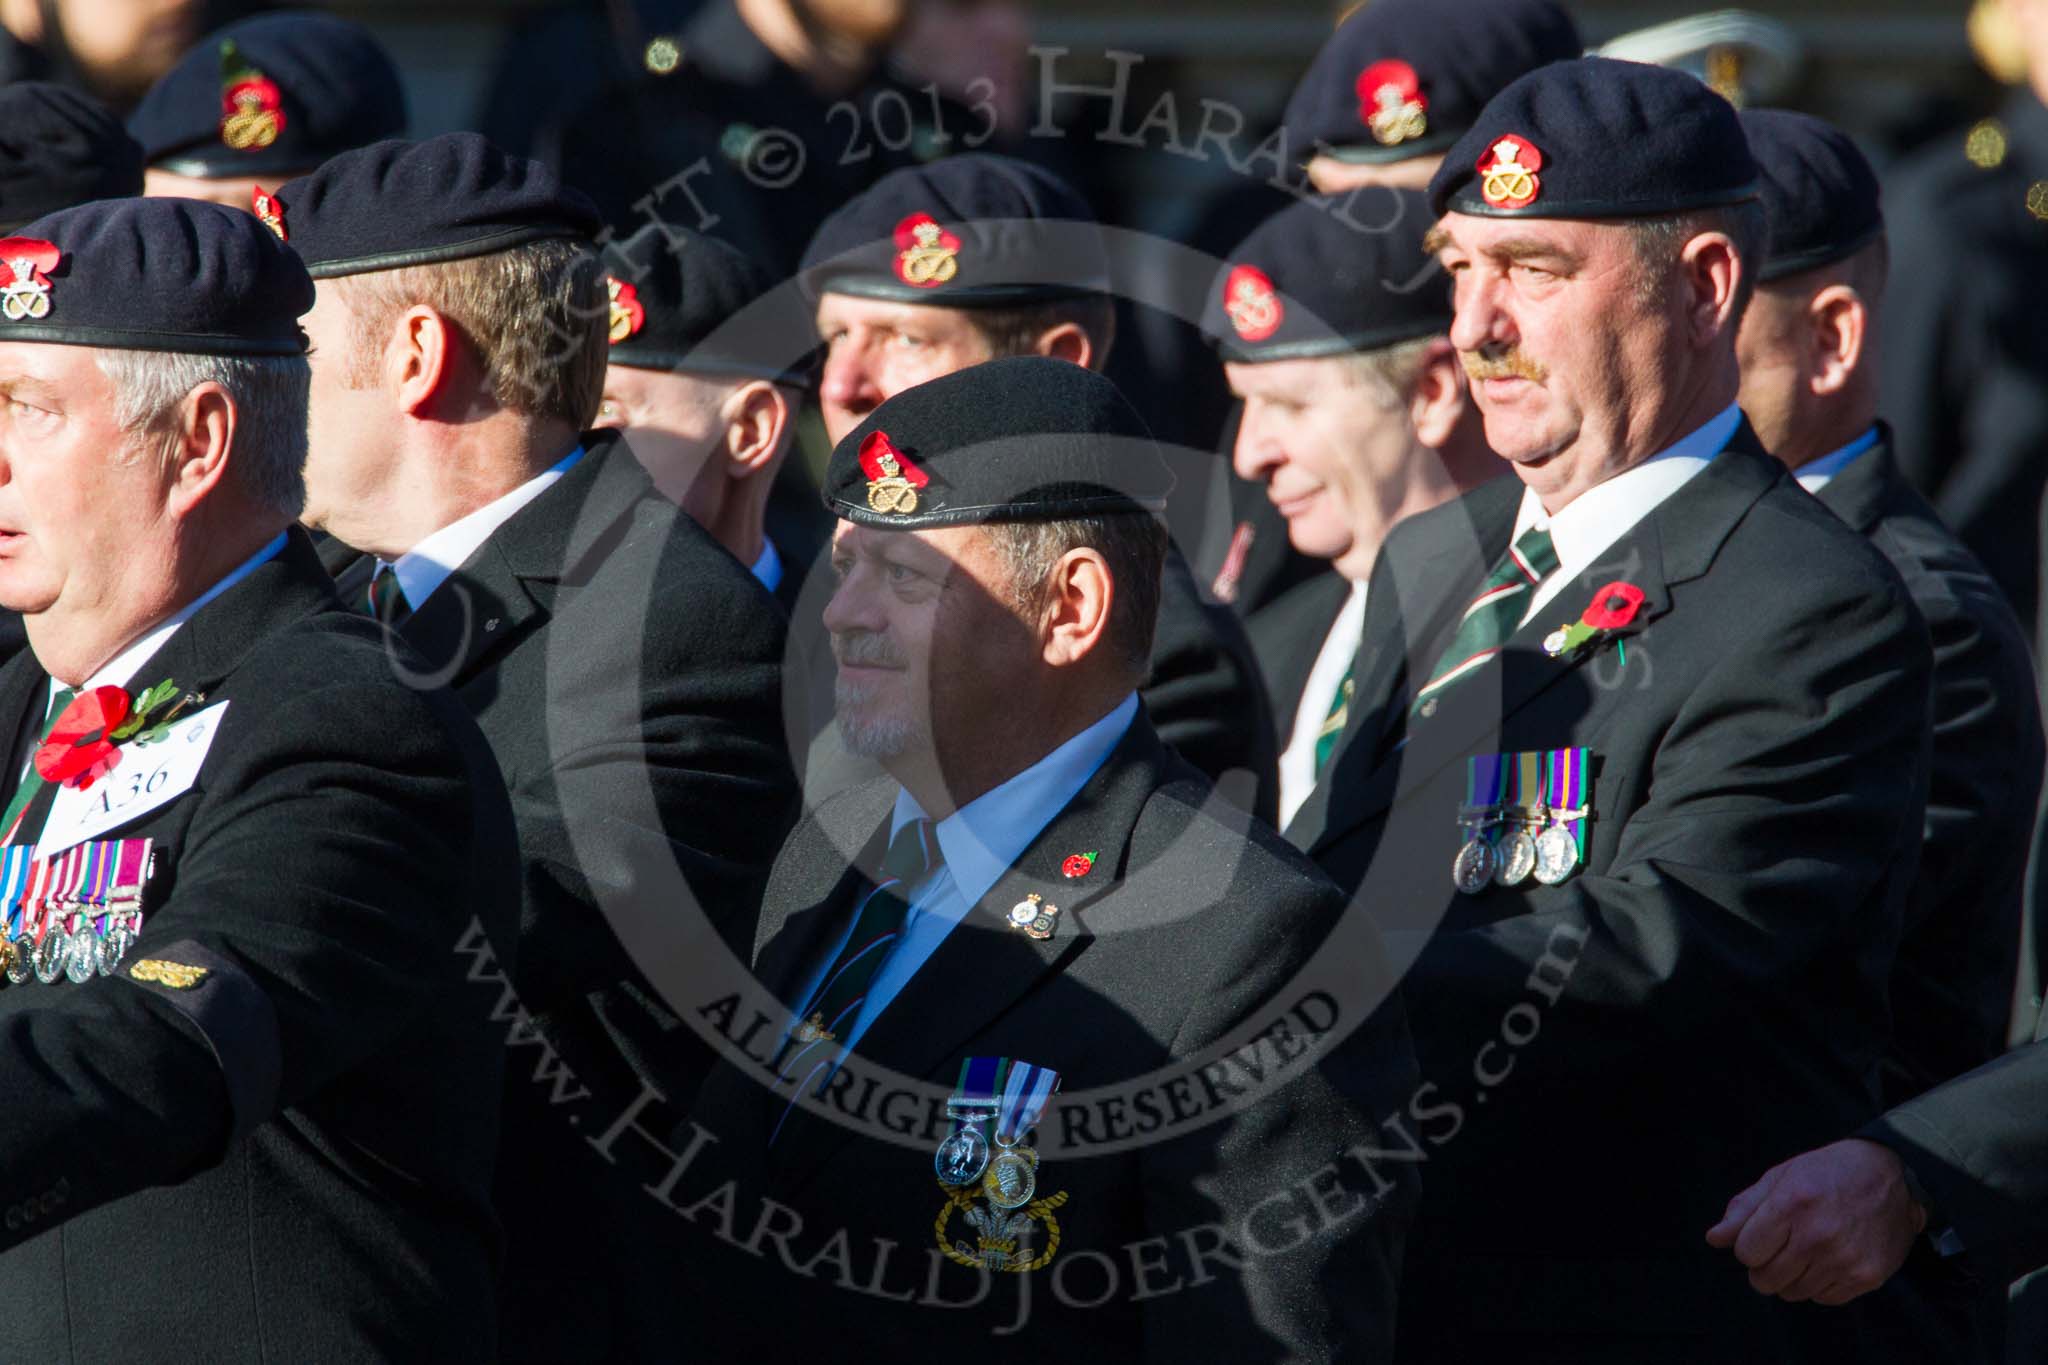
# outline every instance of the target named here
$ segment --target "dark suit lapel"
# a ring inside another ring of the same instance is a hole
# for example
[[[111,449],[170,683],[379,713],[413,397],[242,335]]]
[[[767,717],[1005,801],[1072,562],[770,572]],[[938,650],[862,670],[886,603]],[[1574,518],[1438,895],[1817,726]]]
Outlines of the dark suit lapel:
[[[1891,452],[1889,430],[1880,424],[1878,441],[1874,446],[1852,461],[1814,495],[1844,522],[1866,537],[1878,525],[1902,480]]]
[[[969,1042],[1087,949],[1091,937],[1086,912],[1130,875],[1129,841],[1145,803],[1162,782],[1168,754],[1141,712],[1120,744],[1072,802],[1056,815],[1014,864],[967,913],[859,1040],[856,1055],[910,1077],[934,1077],[958,1062]],[[839,1124],[812,1121],[788,1132],[779,1160],[792,1185],[799,1183],[852,1134]],[[1041,907],[1058,907],[1050,936],[1041,941],[1007,923],[1009,909],[1036,894]],[[1098,853],[1092,872],[1079,879],[1066,878],[1061,867],[1070,855]]]
[[[19,785],[18,780],[33,753],[41,734],[48,707],[48,676],[30,650],[23,650],[0,676],[0,728],[0,732],[12,736],[6,770],[0,777],[0,787],[6,794],[0,798],[0,809],[10,802]]]

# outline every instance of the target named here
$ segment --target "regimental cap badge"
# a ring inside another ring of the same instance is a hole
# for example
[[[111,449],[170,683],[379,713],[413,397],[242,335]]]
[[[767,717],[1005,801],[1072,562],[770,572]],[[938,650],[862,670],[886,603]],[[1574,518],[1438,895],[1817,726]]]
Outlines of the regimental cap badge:
[[[259,151],[274,144],[286,125],[281,89],[259,70],[247,63],[234,40],[224,40],[220,46],[221,66],[222,108],[220,131],[223,143],[234,150]]]
[[[129,974],[136,980],[160,984],[174,989],[185,990],[195,988],[210,973],[207,968],[157,959],[144,959],[133,964]]]
[[[1359,115],[1377,142],[1387,147],[1424,137],[1428,128],[1426,113],[1428,100],[1421,92],[1419,78],[1412,65],[1397,59],[1387,59],[1371,63],[1361,71],[1355,84],[1360,105]]]
[[[1244,341],[1256,343],[1271,337],[1278,329],[1284,317],[1285,309],[1270,278],[1254,265],[1237,265],[1225,278],[1223,306],[1233,328]]]
[[[1543,166],[1544,158],[1535,146],[1518,135],[1506,134],[1494,141],[1474,164],[1481,178],[1480,187],[1482,196],[1488,204],[1501,209],[1521,209],[1535,202],[1540,192],[1540,179],[1537,173]]]
[[[646,315],[644,306],[638,299],[636,286],[608,276],[607,283],[609,298],[609,343],[616,345],[638,334],[645,325]]]
[[[41,320],[51,313],[53,285],[46,273],[58,267],[62,257],[61,249],[45,240],[11,237],[0,241],[0,316],[11,322]]]
[[[894,446],[886,432],[876,430],[864,439],[859,450],[859,463],[868,480],[868,501],[870,508],[878,512],[907,515],[914,513],[919,503],[918,492],[929,484],[929,476]]]
[[[288,241],[283,207],[273,195],[258,186],[252,186],[252,212],[283,241]]]
[[[958,274],[961,239],[943,228],[930,214],[920,212],[904,217],[895,228],[894,239],[898,252],[895,261],[895,273],[906,284],[919,288],[932,288],[951,282]]]

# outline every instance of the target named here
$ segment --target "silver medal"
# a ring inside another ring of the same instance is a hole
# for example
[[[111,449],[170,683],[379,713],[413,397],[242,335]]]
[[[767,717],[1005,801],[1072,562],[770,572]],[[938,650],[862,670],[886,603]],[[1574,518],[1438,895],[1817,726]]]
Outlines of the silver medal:
[[[95,974],[96,936],[88,929],[80,932],[67,935],[64,951],[64,973],[73,984],[82,984]]]
[[[989,1144],[978,1127],[965,1127],[956,1130],[937,1148],[934,1161],[937,1177],[944,1184],[957,1186],[968,1185],[981,1178],[990,1161]]]
[[[994,1156],[983,1177],[983,1193],[991,1204],[1006,1210],[1019,1208],[1029,1202],[1035,1193],[1036,1154],[1029,1148],[1006,1147]]]
[[[1579,852],[1577,842],[1569,829],[1564,824],[1551,824],[1535,840],[1534,876],[1544,885],[1558,885],[1569,877],[1578,864]]]
[[[31,955],[33,946],[24,940],[11,938],[5,964],[6,978],[12,984],[24,984],[32,974]]]
[[[1510,887],[1520,884],[1528,878],[1537,865],[1536,841],[1523,828],[1515,828],[1495,845],[1495,865],[1493,877],[1498,884]]]
[[[1475,895],[1485,889],[1492,877],[1496,860],[1492,844],[1481,835],[1475,835],[1462,846],[1454,859],[1453,878],[1456,888],[1464,894]]]
[[[53,926],[46,929],[42,940],[34,946],[31,956],[34,975],[38,981],[44,984],[53,984],[62,973],[64,953],[64,935]]]
[[[101,975],[111,975],[118,967],[136,936],[133,930],[116,925],[110,925],[105,936],[99,940],[96,949],[97,967]]]

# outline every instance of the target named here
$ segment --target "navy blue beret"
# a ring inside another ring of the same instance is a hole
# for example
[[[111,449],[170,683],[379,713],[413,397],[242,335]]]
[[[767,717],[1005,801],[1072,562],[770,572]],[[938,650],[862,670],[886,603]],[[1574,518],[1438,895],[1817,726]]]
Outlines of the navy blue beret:
[[[887,531],[1161,511],[1174,481],[1141,417],[1111,380],[1065,361],[1031,356],[991,360],[903,390],[870,413],[832,452],[822,485],[826,510],[836,517]]]
[[[314,288],[302,262],[251,214],[206,202],[169,198],[127,198],[89,203],[42,217],[0,242],[0,340],[232,356],[303,355],[306,343],[296,320],[314,304]]]
[[[610,364],[636,368],[797,380],[808,363],[812,322],[794,288],[777,290],[775,280],[761,264],[729,244],[692,230],[651,223],[629,238],[604,250],[610,296]]]
[[[1293,203],[1264,222],[1230,253],[1205,306],[1203,328],[1227,360],[1258,362],[1371,351],[1450,330],[1452,314],[1448,277],[1421,243],[1434,220],[1420,191],[1369,187],[1346,197],[1308,199]]]
[[[418,142],[392,140],[338,155],[311,174],[289,181],[274,194],[287,238],[316,279],[471,258],[546,239],[591,240],[603,227],[597,208],[541,162],[509,155],[476,133],[453,133]]]
[[[131,196],[141,193],[143,164],[140,149],[111,111],[92,98],[60,85],[35,82],[0,84],[0,233],[47,214],[91,200]]]
[[[1689,74],[1653,65],[1591,57],[1551,64],[1519,79],[1488,103],[1473,127],[1454,145],[1428,187],[1433,211],[1497,217],[1566,218],[1628,218],[1660,216],[1726,205],[1758,197],[1757,170],[1736,112],[1729,102]]]
[[[1876,240],[1884,231],[1878,179],[1868,161],[1848,136],[1823,120],[1787,110],[1746,110],[1739,116],[1759,169],[1762,199],[1768,222],[1769,246],[1758,278],[1766,282],[1842,260]]]
[[[1470,126],[1488,100],[1518,77],[1547,63],[1578,57],[1585,48],[1570,16],[1552,0],[1375,0],[1352,13],[1324,45],[1290,99],[1283,117],[1290,139],[1305,159],[1318,150],[1347,163],[1392,163],[1445,150]]]
[[[391,58],[369,33],[353,23],[318,13],[278,13],[254,17],[223,28],[200,42],[155,84],[131,117],[129,125],[150,166],[178,175],[214,179],[289,175],[311,170],[335,154],[402,134],[407,124],[407,107],[399,76]]]
[[[802,257],[801,278],[812,297],[829,292],[949,307],[1028,305],[1108,291],[1110,275],[1100,227],[1084,197],[1057,176],[1030,163],[991,154],[966,154],[893,171],[825,219]]]

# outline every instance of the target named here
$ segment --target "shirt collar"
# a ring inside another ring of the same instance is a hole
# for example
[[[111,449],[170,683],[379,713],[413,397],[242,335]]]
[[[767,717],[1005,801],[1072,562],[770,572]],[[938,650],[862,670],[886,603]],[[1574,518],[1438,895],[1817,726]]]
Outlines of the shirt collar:
[[[777,590],[783,577],[784,569],[778,552],[772,540],[764,536],[762,551],[751,567],[752,573],[770,593]]]
[[[282,550],[286,543],[287,534],[282,532],[192,601],[152,628],[124,649],[81,685],[80,692],[103,686],[127,687],[137,670],[168,642],[180,627],[203,607],[243,579]],[[52,696],[62,685],[52,678]]]
[[[1860,436],[1843,447],[1800,466],[1795,472],[1796,481],[1810,493],[1817,493],[1852,462],[1875,445],[1879,435],[1878,429],[1874,424]]]
[[[584,448],[579,445],[558,463],[508,493],[420,540],[410,551],[391,564],[408,607],[416,612],[445,580],[483,545],[493,532],[565,474],[584,456]]]
[[[1070,804],[1119,743],[1137,715],[1138,700],[1134,691],[1102,718],[1057,747],[1038,762],[938,822],[935,831],[945,864],[965,904],[970,906],[980,901],[1060,811]],[[904,825],[926,814],[907,791],[899,791],[891,826],[891,841]]]
[[[1561,579],[1575,576],[1646,515],[1708,465],[1724,449],[1743,421],[1739,405],[1733,404],[1662,451],[1585,491],[1555,514],[1547,515],[1533,489],[1525,489],[1514,532],[1514,540],[1534,526],[1549,529]]]

